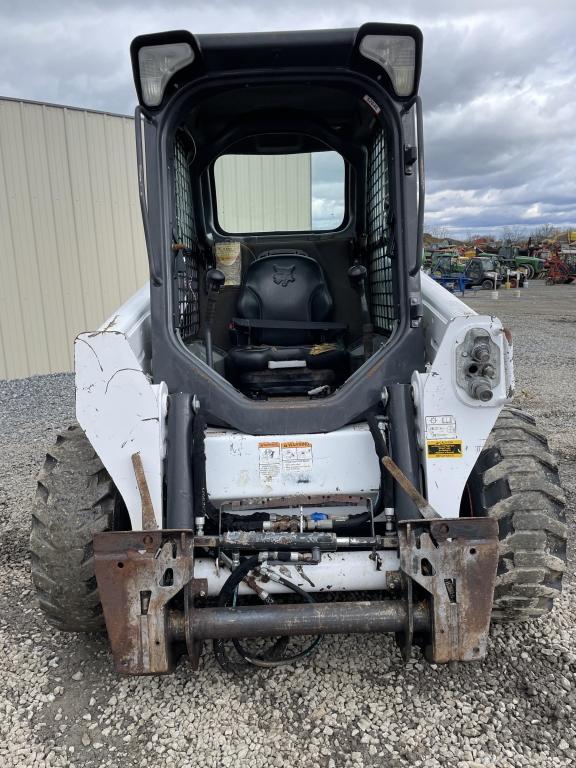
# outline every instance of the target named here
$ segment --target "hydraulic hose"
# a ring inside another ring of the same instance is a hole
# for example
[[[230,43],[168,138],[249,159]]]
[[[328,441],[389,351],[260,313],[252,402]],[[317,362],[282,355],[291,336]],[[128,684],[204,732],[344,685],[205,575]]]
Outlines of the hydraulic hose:
[[[334,522],[331,530],[332,530],[336,533],[342,533],[355,528],[370,521],[371,517],[370,510],[357,515],[351,516],[347,519],[343,521]]]
[[[254,666],[266,668],[273,668],[297,661],[312,653],[318,646],[322,639],[322,635],[318,635],[302,651],[288,656],[283,655],[290,639],[283,637],[278,638],[271,649],[262,654],[252,654],[246,650],[239,640],[234,639],[233,643],[236,650],[245,663]],[[236,604],[238,586],[251,570],[258,567],[260,563],[257,556],[252,556],[243,560],[232,572],[222,587],[218,600],[218,607],[224,607]],[[213,642],[213,648],[216,660],[225,671],[236,673],[240,671],[229,659],[226,653],[224,640],[216,638]],[[285,578],[277,576],[279,582],[310,603],[315,602],[313,597]]]
[[[280,637],[271,649],[265,653],[259,655],[251,654],[245,650],[240,641],[236,639],[232,641],[236,650],[239,654],[247,663],[258,667],[269,668],[273,668],[292,663],[302,659],[314,652],[322,640],[323,636],[319,634],[300,652],[285,656],[284,651],[288,644],[290,638]],[[305,602],[312,603],[316,602],[310,594],[306,592],[296,585],[284,578],[279,576],[276,580],[304,599]],[[234,606],[236,601],[234,598]]]
[[[389,455],[384,436],[378,425],[378,421],[374,412],[367,414],[367,420],[374,443],[380,466],[380,491],[372,512],[374,516],[379,515],[385,508],[393,507],[393,489],[382,463],[382,458]],[[335,532],[340,533],[354,528],[369,521],[371,517],[371,513],[367,512],[359,515],[353,516],[342,522],[334,524],[333,529]]]
[[[238,585],[251,570],[259,566],[258,556],[253,556],[243,560],[232,572],[221,588],[218,599],[218,607],[225,607],[232,601]],[[225,648],[225,641],[222,639],[213,639],[213,651],[217,662],[225,671],[235,673],[239,671],[228,658]]]
[[[380,493],[374,507],[374,512],[375,516],[381,513],[383,509],[389,508],[394,506],[393,486],[388,476],[382,463],[382,459],[389,454],[384,435],[379,427],[378,420],[373,412],[367,415],[367,422],[374,441],[376,452],[379,460],[380,472]]]

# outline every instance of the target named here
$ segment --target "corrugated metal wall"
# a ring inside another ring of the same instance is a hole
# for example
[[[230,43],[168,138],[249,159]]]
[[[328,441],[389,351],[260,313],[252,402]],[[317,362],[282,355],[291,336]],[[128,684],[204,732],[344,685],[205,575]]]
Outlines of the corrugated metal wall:
[[[148,266],[138,197],[133,118],[71,108],[0,98],[0,379],[73,370],[73,340],[79,332],[98,328],[109,315],[148,280]],[[253,224],[249,229],[305,229],[310,227],[310,159],[302,156],[288,163],[278,159],[276,195],[263,194],[265,184],[248,184],[239,197],[238,185],[260,173],[260,158],[245,158],[219,178],[232,222]]]
[[[229,233],[311,230],[311,154],[305,154],[254,156],[246,155],[227,155],[218,159],[214,169],[217,198],[218,218],[220,226]]]
[[[147,280],[148,270],[137,190],[133,119],[124,117],[45,105],[0,99],[0,379],[71,370],[73,341],[78,332],[97,328],[105,318]]]

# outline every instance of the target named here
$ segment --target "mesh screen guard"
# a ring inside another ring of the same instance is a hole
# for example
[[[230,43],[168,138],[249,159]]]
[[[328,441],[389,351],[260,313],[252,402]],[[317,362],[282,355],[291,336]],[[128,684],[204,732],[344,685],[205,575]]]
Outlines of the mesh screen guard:
[[[394,289],[393,259],[395,254],[395,243],[391,223],[389,199],[389,189],[390,185],[387,147],[384,131],[379,128],[369,149],[367,172],[367,240],[370,296],[370,306],[373,324],[376,330],[390,333],[397,318],[397,310]]]
[[[188,158],[188,154],[181,138],[176,137],[174,149],[174,185],[176,218],[175,223],[175,234],[177,242],[182,247],[175,252],[174,271],[175,295],[175,327],[183,341],[187,342],[197,337],[199,330],[199,297],[198,264],[200,253],[195,226],[193,209],[192,190]]]

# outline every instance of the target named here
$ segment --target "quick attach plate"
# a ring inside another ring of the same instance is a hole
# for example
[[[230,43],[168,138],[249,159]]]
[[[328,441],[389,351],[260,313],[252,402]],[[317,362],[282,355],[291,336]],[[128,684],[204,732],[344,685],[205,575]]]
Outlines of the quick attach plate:
[[[111,646],[117,670],[121,674],[133,675],[169,673],[174,669],[173,640],[167,606],[174,596],[190,583],[193,575],[193,554],[192,533],[188,531],[152,531],[143,531],[98,533],[94,537],[95,571]]]
[[[424,589],[430,596],[431,632],[424,652],[429,661],[436,663],[477,660],[485,657],[490,622],[499,550],[497,521],[489,518],[460,518],[454,519],[415,520],[399,522],[398,528],[401,570],[415,583]]]

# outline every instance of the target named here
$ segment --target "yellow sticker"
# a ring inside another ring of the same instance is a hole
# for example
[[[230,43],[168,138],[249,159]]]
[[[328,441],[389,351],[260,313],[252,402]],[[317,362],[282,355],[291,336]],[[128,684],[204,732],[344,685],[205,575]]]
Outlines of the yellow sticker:
[[[427,455],[429,459],[442,458],[458,458],[463,456],[463,444],[462,440],[427,440]]]
[[[290,441],[282,443],[282,449],[311,449],[313,445],[309,442],[299,441]]]

